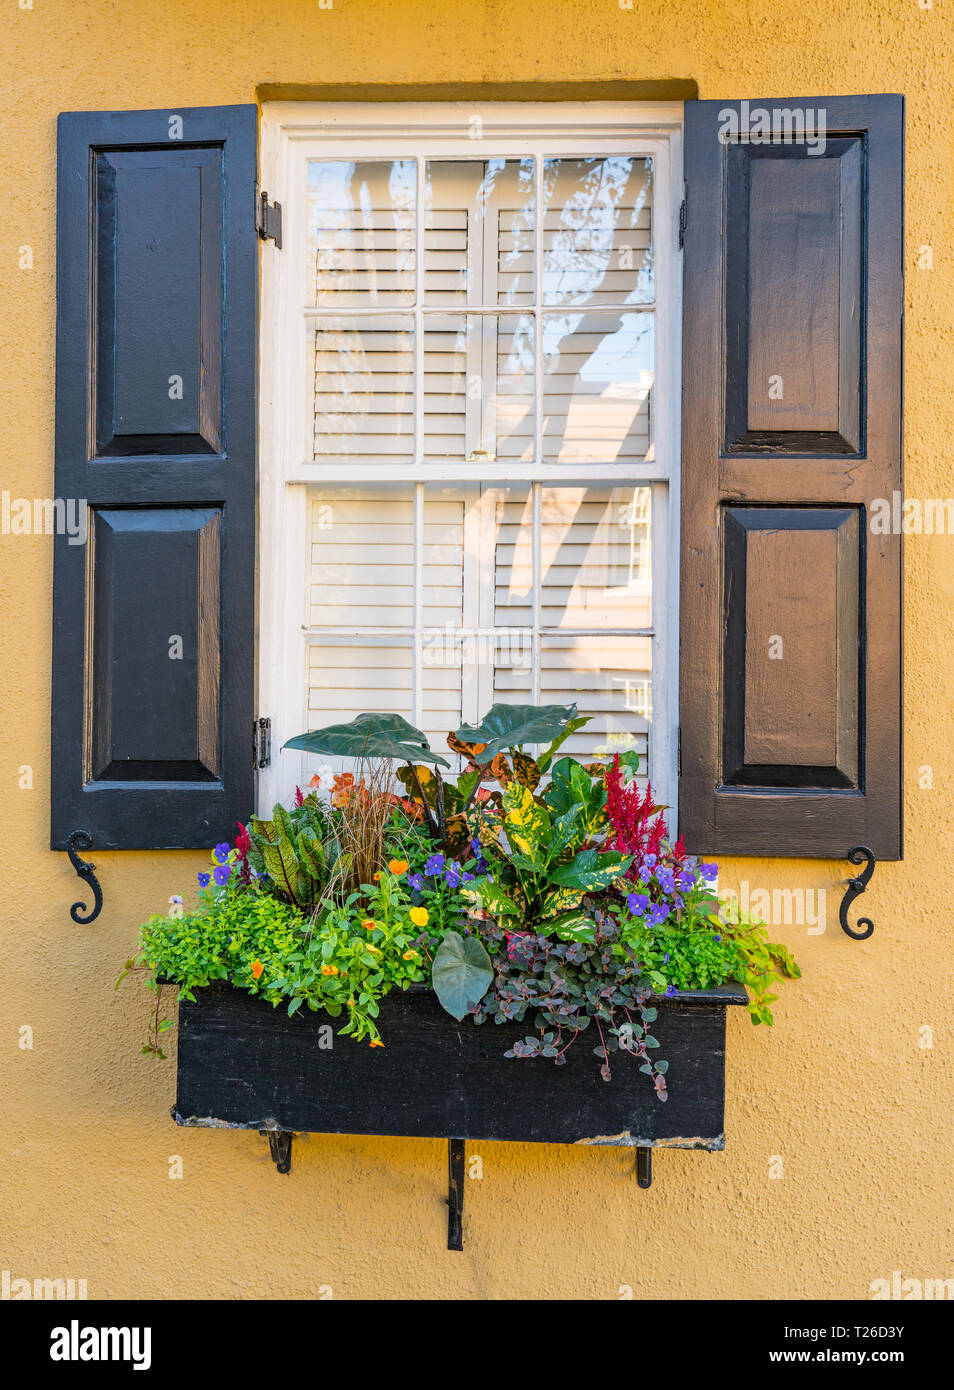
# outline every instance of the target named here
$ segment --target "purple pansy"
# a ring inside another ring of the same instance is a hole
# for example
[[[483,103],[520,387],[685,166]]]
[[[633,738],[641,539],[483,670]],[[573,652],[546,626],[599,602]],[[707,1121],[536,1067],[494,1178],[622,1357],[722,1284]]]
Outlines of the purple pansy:
[[[714,863],[707,864],[703,862],[700,866],[700,870],[703,877],[707,882],[715,881],[718,876],[718,865]]]
[[[665,995],[670,998],[675,996],[677,992],[676,988],[672,985],[668,985],[665,991]]]
[[[688,891],[694,886],[695,880],[695,874],[691,871],[685,869],[676,874],[676,881],[682,891]]]
[[[438,876],[443,872],[445,861],[445,856],[439,852],[430,856],[427,860],[424,867],[424,873],[430,876]]]
[[[210,882],[210,875],[207,873],[198,873],[197,878],[200,887],[204,889],[208,887]]]
[[[667,909],[661,904],[654,904],[651,909],[649,916],[649,922],[651,926],[656,926],[661,924],[667,917]]]
[[[665,893],[670,895],[674,890],[674,878],[671,870],[664,866],[660,866],[657,870],[657,880]]]
[[[225,842],[221,842],[215,846],[213,853],[219,865],[224,865],[228,860],[230,852],[230,848],[229,844]]]
[[[423,886],[423,878],[421,874],[413,874],[408,877],[408,883],[410,887],[416,891],[420,891]]]
[[[226,884],[230,876],[232,869],[230,865],[226,864],[220,864],[213,870],[213,877],[216,884],[221,887]]]
[[[455,889],[459,886],[461,879],[461,871],[459,865],[452,861],[447,866],[445,877],[445,881],[450,888]]]
[[[642,915],[647,911],[650,900],[647,894],[634,892],[630,892],[627,897],[627,907],[631,914],[636,915]]]

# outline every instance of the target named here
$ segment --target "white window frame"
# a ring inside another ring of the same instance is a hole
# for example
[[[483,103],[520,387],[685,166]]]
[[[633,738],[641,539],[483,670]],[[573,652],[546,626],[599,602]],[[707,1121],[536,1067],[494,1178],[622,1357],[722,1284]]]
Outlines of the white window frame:
[[[306,778],[304,755],[281,749],[282,742],[307,728],[308,633],[302,622],[308,578],[309,492],[320,486],[353,486],[380,481],[383,470],[366,465],[312,462],[307,333],[311,321],[306,276],[307,163],[317,159],[414,159],[418,161],[418,225],[423,227],[423,162],[428,159],[519,158],[537,155],[536,208],[541,209],[541,157],[622,153],[653,158],[655,321],[652,460],[606,465],[544,463],[541,452],[543,362],[539,348],[536,354],[536,458],[531,464],[508,465],[506,479],[487,478],[486,483],[653,485],[652,728],[649,773],[674,835],[678,830],[677,775],[681,344],[682,271],[677,237],[682,187],[682,103],[272,103],[263,106],[261,129],[261,187],[282,206],[283,247],[263,241],[260,328],[258,618],[258,710],[272,720],[271,764],[258,778],[258,810],[264,812]],[[399,466],[401,484],[414,483],[417,506],[421,507],[424,483],[474,484],[474,465],[418,459]],[[377,306],[372,312],[414,319],[416,354],[421,352],[423,271],[419,236],[415,305]],[[541,267],[537,251],[536,296],[541,294]],[[339,317],[370,312],[340,307]],[[453,314],[474,312],[466,305],[445,309]],[[668,621],[658,622],[663,597]]]

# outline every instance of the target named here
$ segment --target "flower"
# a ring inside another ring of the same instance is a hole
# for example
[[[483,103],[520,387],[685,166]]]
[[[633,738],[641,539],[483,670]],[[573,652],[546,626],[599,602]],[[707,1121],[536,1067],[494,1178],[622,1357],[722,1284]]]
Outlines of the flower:
[[[228,862],[231,847],[225,842],[221,842],[215,846],[213,853],[215,858],[221,866]]]
[[[296,784],[295,793],[295,806],[298,807],[302,806],[304,802],[304,797],[300,788]]]
[[[429,857],[426,862],[424,868],[424,873],[429,876],[438,876],[443,872],[445,861],[445,857],[442,853],[438,852]]]
[[[217,885],[221,887],[227,883],[232,871],[232,866],[226,863],[220,864],[213,869],[213,877]]]
[[[654,904],[651,909],[649,916],[649,922],[651,926],[660,925],[666,918],[668,914],[666,907],[661,904]]]
[[[630,892],[627,897],[627,906],[630,913],[634,915],[643,915],[647,910],[649,906],[650,900],[648,895],[644,893]]]
[[[660,866],[657,870],[657,880],[665,894],[671,894],[674,890],[674,878],[671,870],[664,866]]]
[[[700,870],[703,877],[708,882],[717,880],[718,876],[718,865],[714,863],[707,864],[703,862],[700,866]]]
[[[260,978],[264,970],[264,965],[257,959],[251,964],[251,972],[256,980]]]
[[[412,907],[409,912],[410,919],[415,926],[422,927],[426,926],[429,920],[429,914],[426,908],[422,907]]]
[[[376,924],[373,919],[363,919],[361,924],[364,929],[371,931],[375,929]]]
[[[475,880],[475,876],[473,873],[469,873],[465,872],[462,876],[462,882],[471,882]]]
[[[445,875],[445,881],[450,888],[455,889],[459,886],[461,875],[460,867],[452,861],[447,867]]]
[[[373,881],[378,882],[381,877],[381,871],[376,871],[373,875]]]
[[[643,859],[643,864],[647,866],[652,867],[658,863],[656,854],[646,854]]]
[[[210,881],[210,875],[207,873],[199,873],[196,877],[201,888],[208,888]]]
[[[683,891],[688,891],[694,886],[695,880],[695,876],[692,871],[683,869],[675,875],[676,882]]]
[[[672,985],[668,985],[665,991],[665,996],[670,998],[675,996],[677,992],[676,988]]]
[[[406,961],[416,961],[420,959],[419,953],[416,950],[410,949],[403,953],[402,959]]]
[[[423,886],[423,878],[421,874],[409,875],[408,882],[409,886],[416,891],[420,891]]]
[[[321,968],[321,973],[326,976],[336,976],[340,973],[338,967],[327,963],[324,963]]]
[[[408,861],[396,858],[389,861],[388,867],[392,874],[399,876],[403,875],[408,870]]]
[[[367,951],[375,955],[381,954],[381,950],[372,944],[368,943],[366,947]]]
[[[172,904],[181,905],[183,901],[181,895],[177,895],[173,894],[175,895],[171,895],[170,901]]]
[[[381,1039],[377,1038],[372,1040],[369,1045],[371,1047],[384,1047],[385,1045]]]
[[[652,876],[652,869],[645,865],[639,869],[639,879],[644,884],[648,884]]]
[[[321,784],[321,777],[316,772],[310,780],[309,785],[310,788],[320,788]]]

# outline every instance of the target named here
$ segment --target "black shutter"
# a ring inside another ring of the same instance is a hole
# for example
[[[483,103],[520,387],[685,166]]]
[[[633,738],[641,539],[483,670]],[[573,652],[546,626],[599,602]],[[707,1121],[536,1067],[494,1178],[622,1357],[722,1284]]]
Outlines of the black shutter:
[[[59,118],[57,234],[56,495],[87,519],[85,546],[66,533],[55,537],[53,651],[51,844],[62,849],[74,828],[88,830],[96,848],[201,848],[227,836],[252,809],[255,467],[258,258],[255,225],[256,107],[242,106],[169,111],[65,114]]]
[[[837,857],[860,841],[885,860],[901,857],[901,537],[871,528],[872,504],[901,490],[903,98],[885,95],[738,103],[688,102],[686,108],[680,711],[681,733],[680,825],[690,849],[705,853]],[[810,139],[784,138],[798,132],[799,113]]]

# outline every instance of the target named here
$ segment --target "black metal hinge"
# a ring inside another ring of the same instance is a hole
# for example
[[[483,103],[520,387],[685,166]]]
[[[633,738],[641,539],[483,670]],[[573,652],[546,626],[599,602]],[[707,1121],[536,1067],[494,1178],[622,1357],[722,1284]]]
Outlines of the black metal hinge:
[[[270,766],[271,728],[271,722],[270,718],[261,717],[253,721],[253,768],[262,769]]]
[[[282,246],[282,211],[280,203],[269,204],[267,192],[261,190],[256,205],[256,229],[261,240],[271,239],[279,250]]]
[[[679,212],[678,235],[678,248],[683,250],[687,223],[687,207],[686,200],[684,197],[681,203]]]

